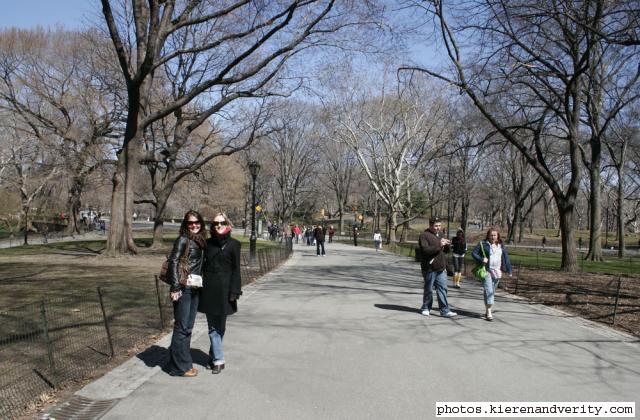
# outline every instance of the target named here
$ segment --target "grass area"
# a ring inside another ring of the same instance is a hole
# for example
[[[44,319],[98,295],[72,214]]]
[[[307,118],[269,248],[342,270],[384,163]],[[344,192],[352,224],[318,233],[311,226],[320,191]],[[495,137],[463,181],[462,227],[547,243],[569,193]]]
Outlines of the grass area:
[[[0,255],[4,256],[19,255],[53,254],[61,252],[68,252],[92,254],[99,254],[105,249],[106,243],[106,239],[100,240],[73,241],[57,242],[51,242],[45,245],[38,244],[23,246],[14,246],[10,248],[4,248],[0,249]],[[150,237],[139,237],[134,239],[136,245],[144,249],[150,247],[153,239]],[[256,248],[258,249],[279,247],[280,243],[267,241],[257,241]],[[165,248],[169,249],[178,235],[170,234],[164,236],[163,243]],[[249,238],[243,236],[233,237],[241,242],[244,248],[249,246]]]
[[[640,274],[640,257],[636,256],[625,257],[621,259],[615,256],[605,256],[605,261],[599,262],[584,260],[585,251],[578,254],[578,265],[581,272],[596,273],[614,275],[636,275]],[[530,251],[511,248],[509,252],[512,264],[516,266],[520,265],[530,268],[537,268],[547,270],[559,270],[561,263],[561,254],[556,252]]]

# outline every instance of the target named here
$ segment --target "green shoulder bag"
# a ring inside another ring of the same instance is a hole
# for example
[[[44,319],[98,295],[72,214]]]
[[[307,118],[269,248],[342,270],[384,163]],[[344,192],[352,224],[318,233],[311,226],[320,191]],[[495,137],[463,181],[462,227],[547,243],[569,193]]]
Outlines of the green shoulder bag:
[[[480,281],[484,280],[488,273],[488,272],[484,263],[480,263],[479,265],[472,270],[474,277]],[[479,243],[482,252],[483,258],[487,258],[482,243]]]

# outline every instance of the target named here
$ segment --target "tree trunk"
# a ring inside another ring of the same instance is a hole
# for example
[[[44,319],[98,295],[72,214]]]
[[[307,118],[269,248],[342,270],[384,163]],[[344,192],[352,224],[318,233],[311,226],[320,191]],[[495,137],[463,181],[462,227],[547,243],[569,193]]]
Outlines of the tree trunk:
[[[170,188],[167,184],[163,190],[154,194],[156,199],[155,208],[154,229],[153,242],[151,248],[156,249],[163,249],[163,227],[165,214],[169,198],[173,189],[173,184]]]
[[[137,254],[137,248],[133,240],[132,231],[133,199],[133,180],[135,176],[134,170],[137,163],[136,154],[134,150],[137,146],[137,142],[132,141],[126,142],[118,157],[117,167],[112,180],[113,186],[111,208],[111,218],[106,250],[106,255],[113,257],[128,254]]]
[[[339,218],[339,232],[341,236],[345,230],[344,229],[344,204],[340,199],[338,202],[338,210],[340,215]]]
[[[81,195],[83,190],[84,184],[83,180],[78,178],[74,178],[68,192],[69,194],[67,202],[67,213],[69,217],[69,222],[64,232],[68,235],[80,234],[79,226],[78,226],[81,203]]]
[[[462,199],[461,208],[461,228],[465,233],[466,234],[468,223],[469,198],[467,193],[465,193]]]
[[[618,246],[618,257],[623,258],[625,254],[625,246],[624,223],[624,213],[623,209],[624,201],[624,165],[621,164],[618,169],[617,208],[617,229],[619,241]],[[624,158],[622,160],[624,163]]]
[[[589,217],[589,224],[591,228],[589,232],[589,250],[585,258],[594,261],[602,261],[601,234],[602,225],[601,220],[602,215],[601,215],[600,174],[600,165],[593,163],[589,169],[590,181],[590,193],[589,206],[590,210]]]
[[[517,204],[514,208],[513,217],[510,221],[509,217],[507,220],[508,228],[508,232],[507,243],[514,243],[516,235],[516,226],[520,223],[521,215],[521,209]],[[516,204],[517,202],[520,200],[516,200]]]
[[[576,272],[578,267],[577,264],[577,254],[574,235],[575,211],[573,204],[562,205],[558,202],[558,207],[560,223],[562,254],[561,270],[568,272]]]
[[[389,215],[387,221],[388,229],[388,233],[387,244],[396,242],[396,232],[395,227],[397,223],[397,213],[395,210],[391,209],[389,211]]]

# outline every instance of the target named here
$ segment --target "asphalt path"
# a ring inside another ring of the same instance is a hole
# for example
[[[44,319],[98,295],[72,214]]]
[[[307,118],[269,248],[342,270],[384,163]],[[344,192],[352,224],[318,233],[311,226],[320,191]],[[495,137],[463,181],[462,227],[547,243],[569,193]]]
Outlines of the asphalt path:
[[[280,268],[245,288],[239,304],[239,312],[229,318],[225,338],[226,369],[217,376],[204,369],[209,343],[204,319],[198,318],[191,349],[199,374],[196,378],[169,377],[160,367],[167,361],[170,335],[75,394],[93,401],[111,400],[111,408],[101,419],[212,419],[374,419],[435,418],[435,402],[456,401],[533,401],[638,402],[640,394],[640,341],[636,338],[514,296],[497,293],[493,323],[482,319],[483,307],[481,289],[474,280],[463,280],[463,289],[449,289],[450,305],[460,315],[452,320],[438,315],[436,302],[430,318],[419,314],[422,295],[422,282],[418,265],[409,259],[363,247],[335,243],[327,245],[327,257],[315,257],[315,248],[296,244],[294,256]]]

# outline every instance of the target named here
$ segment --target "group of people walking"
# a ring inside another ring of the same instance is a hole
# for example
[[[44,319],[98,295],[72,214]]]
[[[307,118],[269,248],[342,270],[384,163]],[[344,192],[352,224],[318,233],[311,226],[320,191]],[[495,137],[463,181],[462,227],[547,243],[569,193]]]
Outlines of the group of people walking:
[[[168,259],[167,281],[170,285],[170,297],[173,303],[175,321],[169,350],[170,358],[168,373],[175,376],[194,377],[199,373],[194,367],[190,351],[191,338],[197,312],[205,313],[207,320],[210,342],[208,368],[215,374],[219,374],[225,367],[223,344],[227,316],[237,312],[237,301],[242,294],[240,272],[240,242],[231,238],[232,222],[224,213],[218,213],[214,216],[210,226],[211,236],[207,239],[204,219],[197,211],[189,210],[183,219],[179,233]],[[184,282],[184,269],[188,270],[187,283]]]
[[[433,290],[435,286],[440,314],[445,317],[454,317],[458,314],[450,309],[447,293],[447,254],[453,250],[453,282],[455,288],[459,288],[462,277],[462,269],[467,246],[463,231],[459,229],[454,238],[450,240],[441,236],[442,222],[439,218],[435,217],[429,220],[429,228],[420,235],[418,245],[421,251],[421,270],[424,281],[424,287],[422,303],[420,310],[422,315],[429,316],[431,312],[433,303]],[[490,228],[487,232],[485,238],[476,245],[472,252],[472,256],[478,265],[484,265],[486,269],[486,275],[482,278],[483,294],[485,306],[484,318],[488,321],[493,321],[492,308],[494,304],[495,291],[504,271],[510,276],[513,271],[507,251],[496,228]]]

